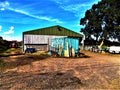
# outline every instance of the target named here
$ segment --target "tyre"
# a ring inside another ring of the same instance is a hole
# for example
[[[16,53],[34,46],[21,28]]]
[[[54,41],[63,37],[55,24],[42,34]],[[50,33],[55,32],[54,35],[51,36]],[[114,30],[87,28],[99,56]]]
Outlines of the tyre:
[[[113,54],[115,54],[115,51],[112,51]]]

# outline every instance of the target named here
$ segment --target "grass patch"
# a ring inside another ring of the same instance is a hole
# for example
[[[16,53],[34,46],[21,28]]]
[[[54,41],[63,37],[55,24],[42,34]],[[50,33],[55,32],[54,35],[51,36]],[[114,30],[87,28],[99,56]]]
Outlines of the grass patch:
[[[111,89],[120,90],[120,78],[117,78],[115,79],[110,82],[110,87]]]
[[[34,53],[30,54],[32,53],[28,54],[30,53],[27,54],[28,58],[31,58],[35,60],[40,60],[50,57],[50,55],[49,55],[45,52],[35,52],[37,53]]]
[[[9,48],[11,49],[7,49],[7,50],[3,52],[6,53],[10,53],[11,51],[15,51],[17,49],[15,48]]]
[[[2,60],[0,60],[0,71],[2,69],[4,65],[4,61]]]
[[[14,55],[19,55],[23,54],[22,49],[20,48],[12,48],[8,49],[0,53],[0,57],[6,57]]]
[[[18,67],[18,66],[23,66],[23,65],[31,65],[31,63],[37,61],[46,59],[46,58],[51,57],[47,53],[38,53],[36,52],[36,53],[32,53],[32,54],[31,53],[28,53],[20,57],[13,58],[13,59],[15,59],[15,61],[12,61],[12,58],[11,58],[12,56],[11,57],[3,57],[3,61],[5,60],[5,58],[8,58],[9,59],[9,62],[6,62],[6,61],[4,63],[3,62],[1,62],[1,66],[3,69],[6,70],[6,69],[12,69]],[[3,64],[5,64],[3,65]],[[10,58],[10,59],[9,58]]]

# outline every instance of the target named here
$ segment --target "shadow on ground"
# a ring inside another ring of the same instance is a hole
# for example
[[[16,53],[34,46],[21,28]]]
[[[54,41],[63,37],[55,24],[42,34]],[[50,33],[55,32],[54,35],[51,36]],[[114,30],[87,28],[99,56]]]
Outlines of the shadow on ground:
[[[79,88],[83,85],[80,79],[74,76],[73,75],[71,71],[62,72],[58,72],[58,71],[56,72],[52,72],[40,73],[38,72],[34,74],[21,73],[13,72],[4,73],[4,75],[0,75],[0,78],[2,78],[2,82],[0,86],[0,89],[63,89],[61,88],[70,89],[74,89]]]
[[[54,53],[52,53],[51,57],[62,58],[67,58],[71,59],[75,58],[73,59],[78,58],[90,58],[92,57],[84,54],[85,53],[80,53],[76,55],[73,57],[72,56],[70,57],[59,56],[58,54]]]
[[[46,54],[35,55],[33,54],[30,54],[26,55],[14,55],[10,56],[12,55],[4,57],[0,57],[0,68],[3,70],[15,68],[19,66],[27,65],[31,65],[31,63],[36,61],[43,60],[51,56],[48,55]]]

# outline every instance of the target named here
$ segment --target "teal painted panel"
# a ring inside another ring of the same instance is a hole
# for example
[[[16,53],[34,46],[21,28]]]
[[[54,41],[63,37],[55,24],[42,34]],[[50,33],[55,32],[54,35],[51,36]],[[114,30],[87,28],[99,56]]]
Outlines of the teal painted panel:
[[[62,55],[63,55],[64,50],[68,49],[67,48],[66,45],[66,42],[68,42],[68,48],[72,48],[70,47],[74,48],[75,52],[77,52],[79,48],[79,39],[77,38],[70,38],[66,37],[64,38],[55,38],[51,40],[50,49],[58,53],[59,53],[59,49],[62,45],[63,46]]]

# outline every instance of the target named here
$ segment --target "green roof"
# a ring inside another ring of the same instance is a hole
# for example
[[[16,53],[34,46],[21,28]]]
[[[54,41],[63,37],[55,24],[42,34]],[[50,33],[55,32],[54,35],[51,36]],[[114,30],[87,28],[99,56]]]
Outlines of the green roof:
[[[38,35],[50,35],[63,36],[76,37],[80,37],[84,36],[80,34],[68,29],[58,25],[54,26],[43,28],[32,30],[23,32],[23,34],[27,34]]]

